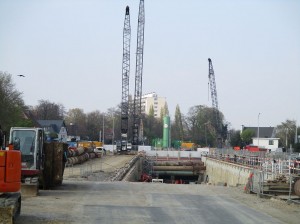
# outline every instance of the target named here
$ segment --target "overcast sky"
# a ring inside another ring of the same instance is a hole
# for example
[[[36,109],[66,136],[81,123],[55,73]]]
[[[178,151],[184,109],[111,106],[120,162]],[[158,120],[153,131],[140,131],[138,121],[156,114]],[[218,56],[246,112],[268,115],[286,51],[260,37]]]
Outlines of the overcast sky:
[[[240,125],[255,126],[275,126],[288,119],[297,120],[300,124],[300,0],[145,0],[145,33],[143,83],[143,94],[153,92],[166,98],[172,119],[177,103],[183,114],[187,114],[190,107],[197,105],[211,106],[212,102],[208,94],[208,58],[212,59],[215,75],[219,106],[231,128],[239,129]],[[132,33],[131,44],[131,63],[130,94],[134,94],[135,59],[139,0],[0,0],[0,71],[11,73],[18,90],[23,93],[24,104],[33,106],[37,105],[39,100],[47,100],[51,102],[63,104],[67,110],[80,107],[86,113],[98,110],[105,113],[108,108],[116,107],[121,101],[122,78],[122,52],[123,28],[126,6],[130,6],[131,29]],[[17,77],[24,73],[25,78]]]

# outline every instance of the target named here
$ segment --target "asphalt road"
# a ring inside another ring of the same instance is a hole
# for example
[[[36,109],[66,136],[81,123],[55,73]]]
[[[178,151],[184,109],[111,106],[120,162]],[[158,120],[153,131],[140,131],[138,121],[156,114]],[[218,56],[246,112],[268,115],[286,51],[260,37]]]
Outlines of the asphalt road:
[[[231,195],[225,192],[223,186],[193,185],[175,185],[163,184],[116,182],[70,181],[64,181],[63,185],[54,190],[50,190],[40,191],[39,197],[25,198],[22,202],[22,207],[21,216],[17,218],[16,224],[54,223],[113,223],[117,224],[148,223],[171,223],[186,223],[207,223],[222,224],[227,223],[234,224],[241,223],[245,224],[270,223],[285,223],[262,212],[253,209],[232,198]]]

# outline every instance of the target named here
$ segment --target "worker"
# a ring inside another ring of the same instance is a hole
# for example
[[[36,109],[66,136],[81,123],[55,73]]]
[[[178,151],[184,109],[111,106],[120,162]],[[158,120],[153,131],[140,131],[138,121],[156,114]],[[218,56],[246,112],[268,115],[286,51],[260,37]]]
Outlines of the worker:
[[[4,139],[3,132],[0,124],[0,150],[4,149],[3,144],[3,139],[4,141],[3,137]]]

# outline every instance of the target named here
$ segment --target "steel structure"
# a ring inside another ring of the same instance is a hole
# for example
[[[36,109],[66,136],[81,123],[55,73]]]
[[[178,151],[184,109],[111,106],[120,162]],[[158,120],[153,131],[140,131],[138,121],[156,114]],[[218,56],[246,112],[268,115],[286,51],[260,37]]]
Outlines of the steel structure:
[[[122,143],[124,140],[127,144],[128,134],[128,124],[129,98],[128,100],[129,94],[129,87],[130,65],[130,50],[131,32],[130,19],[129,6],[126,7],[126,8],[124,24],[123,33],[123,51],[122,72],[122,92],[121,113],[121,135]]]
[[[133,114],[133,123],[132,132],[133,130],[132,139],[132,144],[135,149],[138,146],[139,142],[139,127],[141,120],[141,109],[142,87],[142,83],[143,65],[143,61],[144,39],[144,27],[145,23],[144,4],[144,0],[140,0],[139,9],[138,21],[137,36],[136,62],[135,81],[134,105]]]
[[[217,92],[215,78],[214,71],[211,59],[209,58],[208,57],[209,67],[209,76],[208,74],[209,79],[210,89],[211,93],[212,105],[214,112],[215,119],[216,123],[216,130],[218,138],[218,144],[217,142],[218,147],[221,147],[221,128],[222,130],[220,119],[218,105]]]

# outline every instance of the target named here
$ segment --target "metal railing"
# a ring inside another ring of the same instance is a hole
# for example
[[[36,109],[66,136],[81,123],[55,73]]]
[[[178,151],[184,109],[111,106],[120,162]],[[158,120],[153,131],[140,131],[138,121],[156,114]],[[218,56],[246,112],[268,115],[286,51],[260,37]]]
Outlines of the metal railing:
[[[300,200],[300,196],[295,196],[293,187],[296,181],[300,179],[300,161],[297,161],[296,157],[300,155],[288,153],[280,153],[258,152],[251,152],[244,150],[237,151],[230,149],[212,149],[208,155],[208,157],[224,161],[230,163],[246,166],[252,169],[251,182],[251,192],[255,193],[259,195],[272,195],[285,194],[288,201],[292,201],[298,203]],[[279,183],[281,189],[277,189],[272,185],[277,185],[274,183]]]

